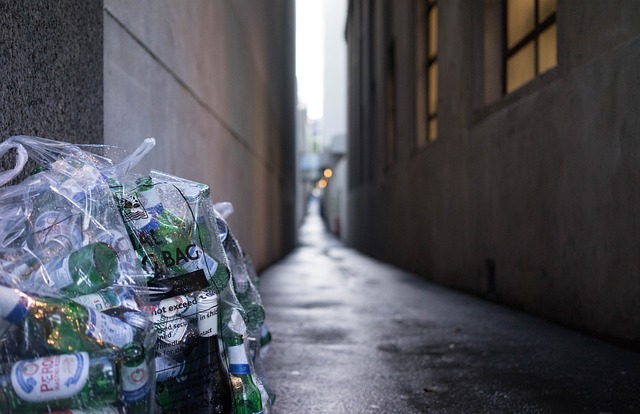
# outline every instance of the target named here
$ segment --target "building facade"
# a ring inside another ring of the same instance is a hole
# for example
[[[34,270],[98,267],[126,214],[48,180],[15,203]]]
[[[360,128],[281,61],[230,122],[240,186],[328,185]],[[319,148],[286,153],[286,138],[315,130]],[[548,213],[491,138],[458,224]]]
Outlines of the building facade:
[[[151,168],[209,184],[214,202],[231,201],[235,210],[229,219],[233,230],[259,269],[283,256],[295,243],[295,21],[294,0],[275,0],[267,3],[243,1],[199,1],[180,2],[144,0],[133,2],[118,0],[90,1],[65,0],[61,2],[35,1],[0,1],[0,64],[1,139],[18,133],[74,142],[115,145],[131,151],[146,137],[156,137],[157,145],[141,164],[141,170]]]
[[[636,346],[640,343],[640,264],[637,251],[640,244],[640,162],[640,116],[637,110],[640,99],[640,10],[633,0],[609,2],[566,0],[447,0],[385,1],[350,0],[347,26],[349,95],[349,243],[371,255],[419,273],[438,283],[478,294],[590,333]]]
[[[325,157],[324,164],[330,171],[324,170],[323,177],[326,183],[322,196],[324,217],[328,230],[344,239],[348,238],[347,181],[348,161],[346,143],[347,117],[347,67],[346,63],[347,53],[344,32],[348,0],[324,0],[324,65],[323,136]]]

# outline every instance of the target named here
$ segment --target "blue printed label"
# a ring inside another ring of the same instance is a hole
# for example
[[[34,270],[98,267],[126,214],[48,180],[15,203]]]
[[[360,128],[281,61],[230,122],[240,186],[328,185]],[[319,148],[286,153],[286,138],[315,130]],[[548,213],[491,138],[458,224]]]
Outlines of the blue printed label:
[[[228,348],[229,366],[229,372],[232,374],[249,374],[251,373],[246,351],[244,345],[236,345]]]
[[[86,333],[88,336],[105,343],[113,345],[120,348],[133,341],[134,333],[132,327],[126,323],[118,319],[96,311],[87,307],[89,315],[89,320]]]
[[[70,285],[74,282],[69,270],[69,256],[67,256],[47,267],[47,271],[49,279],[49,284],[59,289],[66,287]]]
[[[29,299],[23,296],[20,296],[17,303],[9,314],[4,318],[9,322],[14,324],[18,324],[27,316],[29,308]]]
[[[199,248],[196,244],[188,246],[193,250],[188,252],[188,257],[197,257],[197,259],[192,261],[188,261],[181,265],[185,270],[189,272],[193,272],[199,269],[204,270],[208,281],[216,271],[218,266],[218,262]]]
[[[163,382],[176,377],[180,376],[184,371],[185,366],[185,362],[178,363],[172,359],[164,357],[155,357],[156,369],[156,382]]]
[[[238,375],[245,374],[249,374],[251,373],[249,364],[230,364],[229,367],[229,372],[232,374]]]

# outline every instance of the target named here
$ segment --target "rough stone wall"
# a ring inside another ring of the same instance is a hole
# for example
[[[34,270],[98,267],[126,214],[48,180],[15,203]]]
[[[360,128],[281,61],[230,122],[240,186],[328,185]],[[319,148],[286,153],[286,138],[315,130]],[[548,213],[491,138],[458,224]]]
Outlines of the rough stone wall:
[[[0,139],[4,140],[13,135],[33,135],[80,143],[103,143],[103,86],[102,82],[103,56],[102,1],[65,0],[61,1],[28,1],[0,0]],[[13,158],[6,157],[0,161],[0,169],[13,167]]]

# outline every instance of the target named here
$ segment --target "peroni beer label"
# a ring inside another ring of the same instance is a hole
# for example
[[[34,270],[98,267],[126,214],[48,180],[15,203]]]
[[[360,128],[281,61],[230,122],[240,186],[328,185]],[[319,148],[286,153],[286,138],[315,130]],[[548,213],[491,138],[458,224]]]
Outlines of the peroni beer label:
[[[86,352],[58,355],[31,360],[20,361],[12,367],[11,376],[11,383],[18,397],[27,402],[38,402],[56,400],[69,398],[79,393],[83,388],[87,380],[89,372],[89,357]]]

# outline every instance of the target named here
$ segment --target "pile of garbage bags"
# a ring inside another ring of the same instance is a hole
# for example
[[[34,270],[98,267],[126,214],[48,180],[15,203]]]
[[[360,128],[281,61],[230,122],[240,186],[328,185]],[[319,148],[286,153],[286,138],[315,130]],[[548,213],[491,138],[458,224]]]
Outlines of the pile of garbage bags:
[[[248,414],[269,413],[275,397],[262,371],[261,355],[271,339],[258,289],[259,280],[251,261],[225,220],[234,208],[228,203],[213,204],[208,185],[152,170],[142,175],[131,171],[156,143],[149,138],[127,156],[111,147],[77,145],[35,137],[15,136],[0,144],[0,156],[14,149],[17,166],[0,174],[0,412],[41,413],[188,413]],[[36,165],[23,180],[16,179],[28,164]]]

